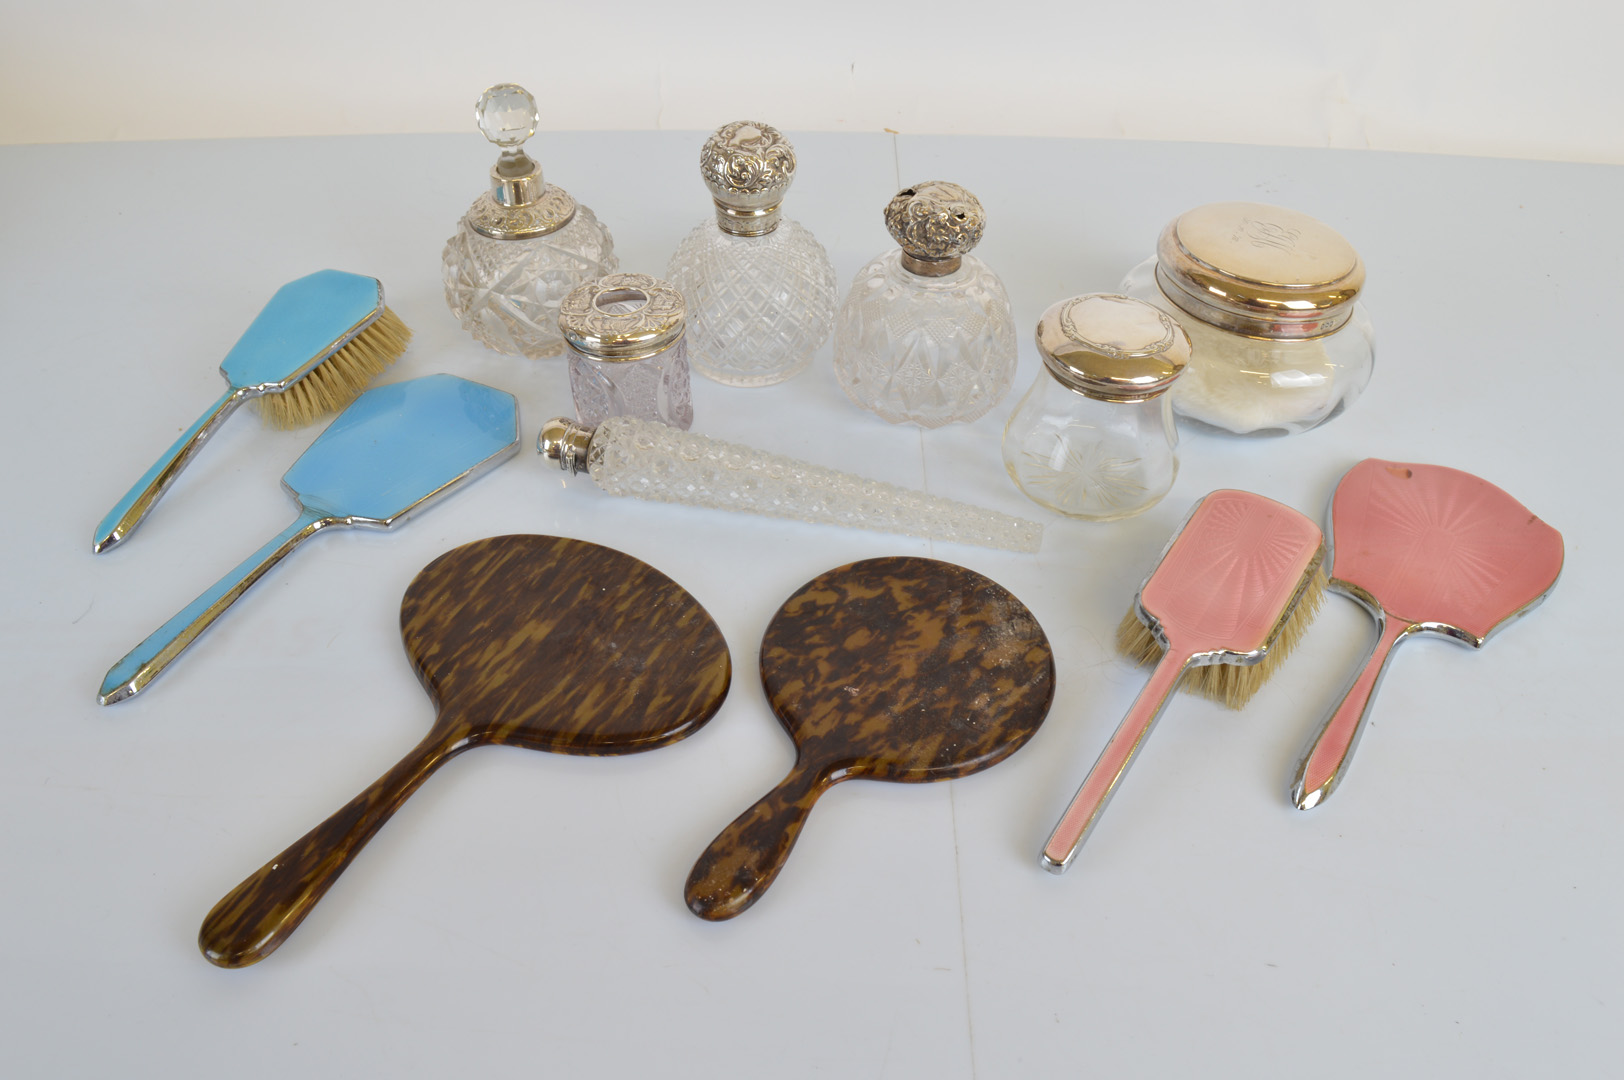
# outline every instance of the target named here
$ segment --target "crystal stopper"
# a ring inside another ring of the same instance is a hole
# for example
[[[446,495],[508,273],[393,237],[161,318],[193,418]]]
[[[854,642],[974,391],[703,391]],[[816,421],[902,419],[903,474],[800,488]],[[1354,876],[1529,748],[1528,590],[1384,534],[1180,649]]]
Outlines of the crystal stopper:
[[[903,250],[903,266],[911,272],[924,276],[942,276],[956,271],[961,264],[961,257],[980,243],[985,227],[985,214],[981,204],[973,194],[958,184],[944,181],[928,181],[901,190],[885,208],[884,217],[890,234]]]
[[[575,217],[576,203],[563,189],[545,183],[540,165],[524,152],[521,145],[534,134],[540,116],[534,97],[520,85],[505,82],[486,89],[474,107],[476,123],[487,139],[504,150],[492,170],[490,191],[481,195],[468,212],[468,224],[479,234],[502,240],[528,239],[553,233],[568,224]]]
[[[506,149],[520,146],[534,134],[539,120],[539,111],[534,97],[520,85],[504,82],[486,89],[475,106],[475,119],[481,131],[489,141]]]
[[[760,122],[738,121],[720,127],[705,141],[700,154],[700,173],[715,202],[719,226],[725,231],[737,235],[763,235],[777,228],[782,197],[793,181],[797,162],[792,144],[775,128]]]

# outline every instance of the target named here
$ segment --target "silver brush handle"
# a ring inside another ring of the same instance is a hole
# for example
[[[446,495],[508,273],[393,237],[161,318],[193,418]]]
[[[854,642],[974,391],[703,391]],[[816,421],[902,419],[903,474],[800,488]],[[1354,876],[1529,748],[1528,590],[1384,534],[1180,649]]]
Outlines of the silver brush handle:
[[[551,421],[544,427],[539,449],[568,469],[587,471],[600,488],[612,494],[921,537],[1023,552],[1036,552],[1041,544],[1042,524],[755,449],[628,417],[610,417],[590,433],[566,421]]]

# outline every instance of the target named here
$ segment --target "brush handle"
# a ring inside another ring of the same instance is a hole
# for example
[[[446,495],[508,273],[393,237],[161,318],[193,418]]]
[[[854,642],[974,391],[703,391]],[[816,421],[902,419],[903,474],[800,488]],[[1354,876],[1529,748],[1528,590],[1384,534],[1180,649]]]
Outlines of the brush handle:
[[[103,706],[115,703],[138,694],[155,678],[254,583],[305,539],[327,525],[337,524],[338,520],[319,511],[306,508],[299,518],[148,637],[109,670],[100,689],[98,699]]]
[[[685,900],[691,912],[713,922],[733,918],[752,906],[769,887],[783,867],[817,798],[834,783],[828,768],[804,768],[799,761],[781,783],[724,829],[695,862],[685,886]]]
[[[1383,615],[1379,636],[1369,658],[1300,760],[1290,790],[1291,799],[1298,809],[1308,810],[1322,803],[1340,783],[1368,718],[1370,707],[1395,645],[1417,628],[1412,624]]]
[[[390,770],[341,809],[255,872],[219,901],[204,920],[199,933],[199,947],[208,961],[222,967],[239,968],[254,964],[272,953],[291,935],[367,843],[410,796],[441,764],[472,745],[463,726],[438,724],[430,734]]]
[[[93,543],[93,552],[100,553],[118,545],[132,533],[183,469],[220,425],[250,394],[243,388],[232,386],[190,427],[176,441],[136,483],[104,518],[97,528]]]
[[[1154,726],[1190,660],[1189,653],[1176,653],[1170,648],[1158,663],[1145,687],[1136,699],[1048,839],[1041,856],[1041,866],[1053,873],[1064,873],[1092,831],[1143,742]]]

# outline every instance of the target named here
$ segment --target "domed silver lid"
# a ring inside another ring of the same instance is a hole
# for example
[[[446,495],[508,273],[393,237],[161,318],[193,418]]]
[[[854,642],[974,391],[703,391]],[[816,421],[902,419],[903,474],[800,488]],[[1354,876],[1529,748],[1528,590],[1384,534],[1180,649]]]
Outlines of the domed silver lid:
[[[1052,377],[1069,389],[1095,399],[1112,402],[1134,402],[1156,397],[1166,391],[1185,369],[1191,354],[1191,344],[1183,328],[1165,313],[1144,301],[1117,294],[1088,294],[1052,304],[1041,316],[1035,336],[1041,359]]]
[[[797,162],[792,144],[774,127],[754,121],[736,121],[717,129],[706,141],[700,153],[700,175],[714,198],[719,227],[732,234],[747,236],[767,234],[778,226],[781,200],[794,179]]]
[[[985,213],[978,199],[961,185],[945,181],[929,181],[904,188],[885,206],[884,217],[889,233],[903,249],[903,267],[921,276],[942,276],[960,269],[961,257],[980,243],[985,227]]]
[[[523,143],[534,134],[540,116],[535,100],[521,85],[506,83],[487,88],[475,106],[475,121],[486,138],[503,150],[491,173],[491,189],[478,198],[467,213],[468,224],[477,232],[496,239],[525,239],[548,234],[566,226],[576,213],[576,202],[562,189],[545,183],[540,166],[522,150]]]

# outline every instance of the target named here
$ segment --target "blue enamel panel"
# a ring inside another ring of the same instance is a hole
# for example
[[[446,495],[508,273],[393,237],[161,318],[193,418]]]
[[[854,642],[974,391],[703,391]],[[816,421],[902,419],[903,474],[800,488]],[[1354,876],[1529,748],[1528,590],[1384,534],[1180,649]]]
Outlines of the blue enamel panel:
[[[385,521],[393,519],[464,474],[518,444],[518,409],[513,395],[445,373],[373,388],[360,396],[317,439],[284,475],[284,483],[306,507],[321,508],[336,517],[359,517]]]
[[[357,326],[383,308],[382,284],[370,277],[334,270],[323,270],[286,284],[277,291],[226,356],[219,370],[236,387],[256,387],[268,384],[282,385],[323,359],[352,336]]]

